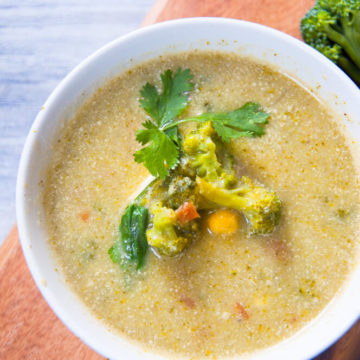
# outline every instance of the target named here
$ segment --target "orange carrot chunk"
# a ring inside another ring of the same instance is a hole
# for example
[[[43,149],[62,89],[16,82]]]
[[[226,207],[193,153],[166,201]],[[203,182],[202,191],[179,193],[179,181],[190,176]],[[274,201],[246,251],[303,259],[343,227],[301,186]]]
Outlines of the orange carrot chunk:
[[[241,320],[245,320],[249,319],[249,315],[248,313],[242,305],[238,302],[237,301],[234,305],[234,308],[237,315]]]
[[[227,209],[221,209],[214,212],[209,216],[208,221],[208,227],[211,232],[215,234],[232,234],[237,231],[239,227],[239,223],[237,214],[231,210]]]
[[[79,215],[82,221],[86,223],[87,223],[90,217],[90,212],[88,211],[84,211],[79,214]]]
[[[185,201],[176,211],[176,215],[180,225],[183,225],[194,219],[199,218],[200,216],[197,211],[195,206],[194,205],[191,201]]]

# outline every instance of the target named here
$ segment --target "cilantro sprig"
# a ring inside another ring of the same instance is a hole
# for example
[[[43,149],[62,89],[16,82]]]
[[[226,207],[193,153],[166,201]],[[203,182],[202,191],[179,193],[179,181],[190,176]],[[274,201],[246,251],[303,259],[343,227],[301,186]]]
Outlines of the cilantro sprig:
[[[193,77],[189,69],[182,70],[180,67],[176,72],[174,76],[171,70],[168,70],[161,74],[161,80],[163,87],[162,93],[160,95],[155,87],[155,86],[148,83],[144,86],[140,92],[142,99],[140,99],[140,104],[141,106],[160,128],[162,128],[173,121],[188,105],[188,98],[187,93],[193,89],[194,85],[191,81]]]
[[[142,124],[144,128],[136,131],[136,140],[144,146],[134,154],[135,162],[143,163],[152,175],[163,179],[169,174],[169,170],[177,165],[180,155],[180,143],[177,126],[186,122],[200,122],[211,121],[214,128],[221,139],[225,142],[241,137],[256,137],[264,134],[264,125],[268,122],[269,114],[262,111],[258,103],[250,102],[235,110],[223,113],[205,113],[198,116],[179,120],[179,115],[185,110],[189,102],[189,92],[193,89],[194,85],[191,81],[193,77],[189,69],[182,70],[180,67],[173,76],[173,71],[168,70],[161,74],[162,90],[160,94],[156,87],[148,83],[141,89],[140,105],[150,117],[147,121]]]

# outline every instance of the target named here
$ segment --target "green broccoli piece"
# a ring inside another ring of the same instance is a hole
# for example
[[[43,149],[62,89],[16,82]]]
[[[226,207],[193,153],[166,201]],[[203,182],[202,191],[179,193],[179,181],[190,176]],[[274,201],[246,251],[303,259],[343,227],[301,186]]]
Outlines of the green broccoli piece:
[[[212,122],[205,122],[199,126],[196,130],[185,136],[182,145],[183,150],[189,166],[196,171],[196,175],[212,183],[217,183],[220,187],[228,188],[236,184],[237,180],[233,166],[226,166],[228,171],[225,171],[225,166],[223,167],[219,160],[216,152],[218,147],[214,140],[216,134],[211,123]],[[225,157],[229,165],[229,155]]]
[[[198,199],[198,195],[196,189],[196,182],[189,177],[183,176],[174,176],[176,177],[170,178],[170,182],[166,192],[166,198],[164,202],[166,206],[175,209],[179,208],[185,201],[191,201],[196,206]]]
[[[165,180],[160,180],[158,179],[147,186],[141,199],[137,198],[140,204],[148,208],[155,202],[161,201],[165,206],[175,210],[179,208],[185,201],[191,201],[196,207],[197,205],[199,196],[197,190],[195,180],[195,174],[193,178],[181,175],[179,171],[173,170]]]
[[[199,233],[198,221],[194,219],[186,223],[180,223],[175,212],[184,202],[192,202],[196,207],[199,197],[195,180],[188,177],[179,175],[179,172],[173,170],[165,180],[160,180],[152,182],[147,188],[147,190],[141,202],[141,204],[149,209],[150,217],[149,226],[146,232],[147,243],[154,248],[160,255],[173,256],[179,254]]]
[[[317,0],[313,8],[311,8],[301,21],[300,29],[305,42],[319,51],[339,66],[359,85],[360,83],[360,0]]]
[[[146,231],[146,236],[148,244],[157,250],[161,255],[172,256],[176,255],[183,251],[190,242],[191,240],[191,236],[186,237],[184,236],[178,236],[176,231],[177,219],[175,211],[173,209],[163,206],[162,202],[156,202],[151,205],[150,210],[152,228]]]
[[[225,189],[200,177],[195,178],[198,186],[199,192],[206,200],[217,206],[230,208],[241,212],[245,217],[250,227],[250,234],[267,234],[271,233],[279,222],[281,213],[281,202],[276,193],[261,186],[256,184],[250,179],[245,176],[241,178],[242,183],[237,188],[231,189]]]

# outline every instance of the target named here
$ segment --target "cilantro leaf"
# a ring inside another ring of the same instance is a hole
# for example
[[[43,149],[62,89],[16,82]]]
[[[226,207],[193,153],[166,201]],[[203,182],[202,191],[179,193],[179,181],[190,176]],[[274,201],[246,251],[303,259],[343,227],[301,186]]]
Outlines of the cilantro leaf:
[[[264,135],[264,130],[263,125],[267,123],[270,116],[268,113],[261,111],[261,107],[258,103],[248,102],[240,108],[227,113],[206,113],[191,119],[193,121],[211,121],[214,128],[217,133],[224,142],[229,142],[232,138],[247,137],[254,137]]]
[[[153,176],[163,179],[169,174],[169,169],[173,168],[178,163],[179,155],[178,147],[171,138],[164,132],[156,127],[152,122],[148,121],[142,125],[146,128],[136,131],[136,140],[143,145],[149,144],[149,145],[137,151],[134,155],[135,161],[139,163],[144,163],[145,166]]]
[[[175,144],[179,146],[180,144],[180,138],[177,125],[173,127],[166,130],[164,130],[165,134],[173,140]]]
[[[146,83],[142,89],[141,88],[140,93],[142,97],[143,98],[139,100],[141,106],[146,112],[149,115],[155,120],[158,125],[160,125],[161,121],[161,116],[159,106],[159,95],[156,88],[152,85],[148,83]]]
[[[193,77],[189,69],[183,70],[179,67],[174,76],[171,70],[168,70],[161,74],[161,79],[163,87],[161,94],[159,94],[155,86],[148,83],[141,89],[140,93],[142,97],[140,100],[140,104],[147,113],[149,115],[154,119],[157,125],[162,127],[173,121],[188,105],[188,96],[186,93],[192,90],[195,85],[190,81]]]

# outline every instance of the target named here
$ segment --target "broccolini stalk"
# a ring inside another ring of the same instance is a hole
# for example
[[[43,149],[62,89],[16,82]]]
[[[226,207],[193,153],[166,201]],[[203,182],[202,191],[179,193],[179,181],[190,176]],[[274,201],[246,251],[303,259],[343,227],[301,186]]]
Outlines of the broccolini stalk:
[[[300,29],[305,42],[319,51],[339,66],[358,84],[360,84],[360,0],[317,0],[313,8],[311,8],[301,21]]]

